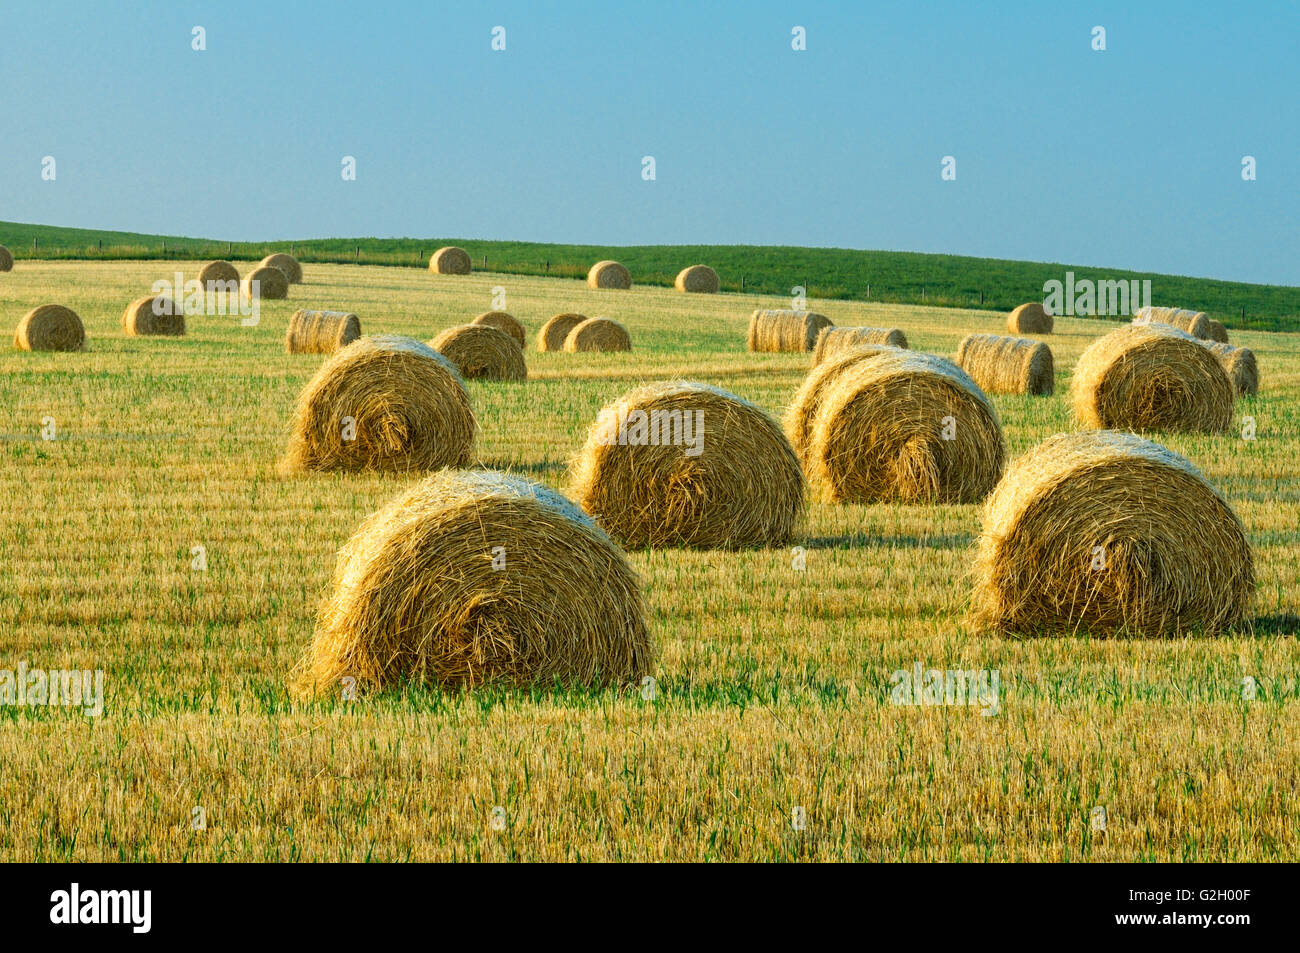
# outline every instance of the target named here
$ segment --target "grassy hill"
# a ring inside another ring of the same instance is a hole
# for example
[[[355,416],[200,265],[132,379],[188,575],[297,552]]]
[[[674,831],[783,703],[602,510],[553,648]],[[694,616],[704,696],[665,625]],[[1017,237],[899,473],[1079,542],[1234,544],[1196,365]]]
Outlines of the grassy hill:
[[[597,259],[614,258],[629,266],[637,283],[669,287],[680,268],[702,261],[718,270],[724,290],[786,295],[796,284],[806,286],[809,297],[1008,310],[1023,302],[1042,298],[1044,281],[1065,279],[1066,270],[1074,272],[1076,280],[1151,280],[1153,304],[1201,309],[1229,326],[1266,330],[1300,330],[1300,288],[1225,281],[1070,265],[917,253],[775,246],[709,245],[594,246],[446,238],[406,239],[344,238],[268,243],[250,243],[0,222],[0,241],[18,258],[55,259],[257,259],[272,251],[290,251],[305,262],[361,263],[425,267],[429,256],[441,245],[456,244],[469,251],[477,267],[510,274],[581,277]]]

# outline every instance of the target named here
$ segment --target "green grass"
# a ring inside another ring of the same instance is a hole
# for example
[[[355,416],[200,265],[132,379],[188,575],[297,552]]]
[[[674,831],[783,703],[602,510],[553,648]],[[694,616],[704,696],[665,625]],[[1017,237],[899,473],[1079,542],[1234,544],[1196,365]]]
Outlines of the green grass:
[[[971,629],[964,618],[979,505],[811,505],[797,543],[807,550],[806,571],[795,571],[789,550],[631,552],[659,652],[656,701],[632,691],[394,691],[353,703],[294,701],[285,682],[307,647],[341,547],[365,517],[413,483],[413,475],[324,473],[283,480],[275,474],[296,396],[323,358],[283,352],[287,318],[298,307],[342,307],[360,314],[364,330],[427,338],[488,308],[497,284],[531,336],[558,310],[608,314],[629,326],[636,349],[628,354],[528,354],[526,383],[470,382],[478,461],[568,490],[567,466],[599,408],[638,384],[681,376],[720,385],[780,415],[808,370],[807,355],[746,353],[748,311],[777,302],[754,295],[689,296],[658,288],[595,292],[577,281],[481,273],[458,279],[393,268],[311,264],[287,301],[266,302],[256,328],[229,317],[193,316],[183,338],[127,338],[121,308],[183,262],[31,262],[0,278],[0,329],[8,334],[26,309],[55,300],[76,309],[87,325],[88,349],[76,354],[0,352],[0,667],[104,669],[106,709],[99,719],[64,710],[0,706],[0,860],[879,860],[1286,861],[1300,855],[1297,605],[1300,600],[1300,334],[1233,333],[1260,357],[1262,392],[1235,410],[1256,417],[1259,437],[1153,434],[1197,464],[1242,517],[1257,560],[1256,631],[1171,639],[1005,638]],[[1063,317],[1049,339],[1057,360],[1053,397],[994,396],[1013,458],[1051,434],[1072,428],[1067,386],[1078,354],[1109,324]],[[915,349],[951,354],[966,332],[996,330],[1001,316],[972,310],[813,300],[843,323],[903,327]],[[996,717],[970,707],[914,708],[889,703],[889,675],[918,661],[935,668],[998,669],[1003,692]],[[190,570],[193,545],[206,546],[208,571]],[[1091,831],[1090,810],[1106,806],[1108,829]],[[39,439],[43,418],[57,421],[57,441]],[[190,829],[193,807],[207,810],[206,830]],[[792,807],[806,809],[806,830],[792,830]],[[1259,681],[1257,698],[1242,699],[1245,675]],[[505,830],[490,826],[494,808],[505,809]]]
[[[1229,326],[1266,330],[1300,330],[1300,288],[1224,281],[1082,266],[903,252],[771,246],[699,245],[593,246],[445,238],[408,239],[342,238],[269,243],[246,243],[0,222],[0,241],[18,257],[38,259],[194,260],[218,257],[257,259],[273,251],[290,251],[307,262],[382,264],[424,268],[435,248],[452,243],[468,250],[477,268],[507,274],[582,277],[593,262],[610,257],[627,264],[638,284],[671,286],[678,270],[703,261],[718,270],[724,290],[747,292],[789,297],[792,286],[803,285],[815,297],[1008,311],[1024,301],[1042,300],[1044,281],[1064,281],[1067,269],[1074,272],[1077,280],[1152,281],[1152,304],[1201,309]]]

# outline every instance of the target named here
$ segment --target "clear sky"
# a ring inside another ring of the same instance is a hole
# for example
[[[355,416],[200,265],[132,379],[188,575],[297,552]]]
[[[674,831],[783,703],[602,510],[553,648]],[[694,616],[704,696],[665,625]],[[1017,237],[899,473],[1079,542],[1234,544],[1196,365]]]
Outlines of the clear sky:
[[[1068,263],[1297,285],[1300,274],[1300,2],[844,2],[333,2],[2,2],[0,27],[0,220],[244,240],[345,236],[490,238],[601,244],[716,243],[807,245],[937,252]],[[956,181],[940,179],[942,157],[956,157]],[[205,27],[207,50],[192,50],[192,27]],[[340,176],[345,154],[356,157],[356,181]],[[1241,179],[1245,155],[1257,159],[1257,180]],[[44,156],[57,160],[55,182],[40,178]],[[505,26],[506,51],[491,50],[494,26]],[[806,51],[791,49],[794,26],[806,28]],[[1092,29],[1105,27],[1107,50],[1093,51]],[[641,178],[645,155],[656,158],[656,180]]]

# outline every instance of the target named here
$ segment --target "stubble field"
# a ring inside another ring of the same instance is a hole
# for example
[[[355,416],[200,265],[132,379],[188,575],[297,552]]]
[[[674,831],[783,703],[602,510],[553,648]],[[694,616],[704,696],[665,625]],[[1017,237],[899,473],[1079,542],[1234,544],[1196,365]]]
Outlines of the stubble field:
[[[237,317],[190,317],[185,338],[126,338],[120,326],[124,305],[189,262],[24,262],[0,279],[0,327],[7,335],[33,305],[60,302],[82,315],[89,341],[83,354],[0,353],[0,668],[104,669],[104,714],[0,705],[0,860],[1292,860],[1300,849],[1300,707],[1296,609],[1300,576],[1300,334],[1231,332],[1260,359],[1262,394],[1236,407],[1256,419],[1258,438],[1151,435],[1190,459],[1226,494],[1250,533],[1259,583],[1252,633],[1168,640],[1008,639],[975,632],[963,622],[979,506],[811,505],[801,538],[806,570],[784,550],[631,552],[629,560],[643,579],[659,653],[656,698],[631,690],[440,693],[422,690],[305,705],[290,698],[286,678],[307,645],[340,548],[362,520],[416,478],[374,475],[276,476],[295,396],[323,358],[283,353],[284,327],[299,306],[355,310],[365,330],[428,338],[489,308],[494,285],[530,331],[527,383],[467,383],[479,424],[476,459],[566,489],[566,468],[600,407],[639,383],[681,377],[722,386],[780,415],[809,367],[806,355],[749,355],[743,333],[752,308],[790,306],[772,297],[683,295],[664,288],[593,292],[582,281],[481,274],[453,279],[401,268],[311,264],[287,301],[263,303],[260,325],[242,328]],[[1110,323],[1058,317],[1054,397],[995,397],[1013,458],[1049,435],[1074,428],[1066,397],[1074,359]],[[810,300],[837,323],[903,327],[913,348],[951,355],[966,332],[1002,330],[1001,316],[972,311]],[[891,705],[891,672],[927,668],[999,671],[1000,708]],[[632,354],[538,354],[530,336],[556,311],[612,316],[631,330]],[[207,571],[190,569],[194,546],[206,547]],[[42,419],[53,418],[57,439],[41,440]],[[1106,808],[1105,830],[1093,830],[1094,808]]]

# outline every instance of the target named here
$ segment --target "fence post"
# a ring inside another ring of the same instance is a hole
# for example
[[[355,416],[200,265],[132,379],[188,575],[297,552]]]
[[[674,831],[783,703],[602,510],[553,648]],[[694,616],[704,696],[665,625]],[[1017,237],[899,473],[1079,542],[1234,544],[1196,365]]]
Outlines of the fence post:
[[[486,270],[487,268],[487,255],[483,256],[483,269]]]
[[[866,297],[869,299],[871,296],[871,286],[868,281],[866,288]]]
[[[982,289],[980,292],[980,305],[983,306],[985,302],[985,294]]]
[[[38,248],[38,238],[34,236],[33,241],[33,252],[36,252]]]
[[[354,258],[355,256],[355,260],[359,261],[359,254],[360,250],[359,246],[356,246],[355,253]]]
[[[745,286],[745,279],[743,275],[740,278],[740,290],[743,294]]]
[[[1241,308],[1241,318],[1244,322],[1245,316],[1245,309],[1244,304]]]

